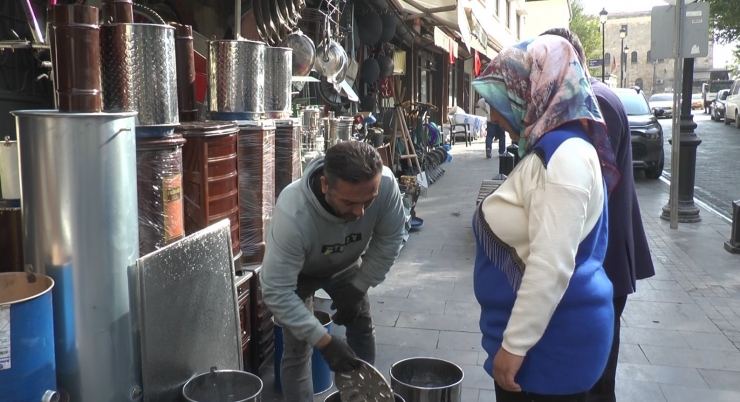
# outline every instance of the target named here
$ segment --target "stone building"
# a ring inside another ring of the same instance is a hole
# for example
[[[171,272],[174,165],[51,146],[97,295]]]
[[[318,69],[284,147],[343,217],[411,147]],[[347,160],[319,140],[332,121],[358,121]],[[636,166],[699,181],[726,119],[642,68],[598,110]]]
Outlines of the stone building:
[[[666,92],[672,92],[675,87],[674,78],[674,59],[661,59],[655,60],[650,56],[651,38],[651,18],[650,11],[631,13],[619,13],[609,14],[605,28],[605,73],[608,79],[610,72],[617,77],[617,84],[622,79],[620,68],[624,68],[624,83],[618,86],[639,86],[648,94]],[[699,58],[695,59],[694,71],[694,93],[701,92],[701,83],[708,81],[713,59],[713,44],[710,40],[708,57]],[[620,63],[620,49],[622,42],[620,35],[620,30],[623,26],[627,29],[627,35],[624,39],[624,45],[627,50],[623,53],[624,63]],[[674,35],[671,31],[664,35]],[[593,75],[599,77],[600,71]]]

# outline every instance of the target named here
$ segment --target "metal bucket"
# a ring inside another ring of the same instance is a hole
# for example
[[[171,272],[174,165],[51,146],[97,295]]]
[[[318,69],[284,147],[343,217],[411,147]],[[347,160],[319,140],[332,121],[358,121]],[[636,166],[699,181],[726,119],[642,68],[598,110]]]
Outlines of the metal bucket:
[[[340,117],[336,125],[336,133],[338,141],[350,141],[353,131],[354,118],[349,117]]]
[[[314,310],[325,312],[331,316],[336,313],[336,310],[331,308],[333,302],[331,298],[326,291],[320,289],[315,292],[314,297]],[[331,329],[331,335],[343,340],[346,339],[346,329],[343,325],[338,325],[332,322]]]
[[[301,127],[297,119],[276,120],[275,149],[275,198],[277,198],[284,188],[301,177],[302,172],[301,155]]]
[[[309,130],[318,130],[319,126],[319,117],[320,113],[319,109],[311,108],[305,108],[302,113],[302,122],[304,129]]]
[[[265,43],[243,40],[218,40],[209,42],[208,79],[208,103],[210,112],[246,112],[249,120],[259,120],[264,115],[265,85],[265,51],[266,47]]]
[[[259,402],[261,394],[263,388],[263,384],[259,377],[246,372],[233,370],[216,370],[212,367],[211,372],[198,375],[187,382],[183,387],[182,393],[185,400],[189,402]]]
[[[229,218],[231,227],[232,252],[235,257],[241,254],[239,210],[238,170],[237,157],[237,140],[238,126],[232,122],[214,122],[192,122],[184,123],[177,127],[176,132],[186,138],[186,143],[183,148],[183,181],[185,218],[184,227],[187,236],[223,219]]]
[[[402,360],[394,364],[390,370],[392,390],[407,401],[444,402],[461,402],[462,385],[464,377],[463,370],[455,364],[445,360],[434,358],[421,357]]]
[[[103,106],[105,111],[137,111],[136,126],[171,126],[179,123],[178,111],[175,36],[175,28],[166,25],[142,24],[107,24],[101,26],[101,69],[103,80]]]
[[[291,113],[292,89],[292,48],[268,47],[265,51],[265,93],[264,97],[265,105],[266,117],[270,119],[284,119],[289,118]]]
[[[268,225],[272,216],[275,200],[275,126],[273,120],[265,120],[258,122],[247,121],[239,123],[238,146],[240,223],[240,231],[241,248],[243,255],[243,264],[254,264],[261,263],[264,256],[266,235]]]
[[[341,396],[340,395],[338,391],[335,392],[327,396],[324,400],[324,402],[342,402]],[[397,402],[405,402],[405,400],[399,395],[394,393],[394,401]]]
[[[44,275],[30,275],[20,273],[0,273],[0,393],[4,402],[49,401],[59,400],[55,397],[56,391],[55,355],[54,344],[52,296],[51,290],[55,281]],[[51,393],[44,399],[47,392]]]
[[[134,346],[128,273],[139,255],[138,231],[136,155],[134,113],[64,113],[46,110],[11,111],[16,118],[21,166],[24,260],[35,271],[49,276],[56,282],[53,294],[55,343],[58,386],[69,393],[69,400],[77,402],[94,402],[109,401],[112,395],[129,395],[141,388],[139,355]]]
[[[181,135],[176,135],[162,138],[137,138],[137,184],[139,219],[139,239],[140,255],[146,255],[166,245],[183,238],[185,234],[184,228],[182,178],[183,171],[182,162],[182,147],[186,142]]]
[[[311,367],[314,396],[323,393],[330,389],[333,385],[331,370],[318,349],[314,347],[311,359]],[[281,372],[281,365],[284,348],[283,328],[275,321],[274,327],[275,341],[274,366],[274,385],[277,392],[282,393]],[[327,330],[329,334],[332,334],[333,323],[329,314],[322,311],[314,310],[314,315]]]
[[[21,198],[18,150],[17,141],[11,141],[7,140],[0,143],[0,199],[12,199],[16,200]]]

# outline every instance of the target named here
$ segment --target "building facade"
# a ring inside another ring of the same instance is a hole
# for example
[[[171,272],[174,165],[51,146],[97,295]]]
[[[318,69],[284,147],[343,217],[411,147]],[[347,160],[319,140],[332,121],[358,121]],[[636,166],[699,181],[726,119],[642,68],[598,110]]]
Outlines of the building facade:
[[[572,16],[570,4],[572,0],[529,0],[527,3],[527,13],[525,25],[521,29],[522,32],[521,39],[526,39],[538,36],[543,32],[549,29],[556,28],[568,28]]]
[[[674,79],[674,59],[655,59],[650,56],[651,38],[651,16],[649,10],[648,12],[609,14],[605,27],[605,50],[604,61],[607,78],[611,74],[616,75],[618,86],[622,87],[639,86],[648,94],[668,92],[672,92],[676,86]],[[707,57],[696,58],[694,66],[694,93],[700,92],[702,83],[708,81],[713,59],[713,43],[709,40],[709,53]],[[620,30],[624,27],[628,33],[622,42],[620,36]],[[623,42],[626,51],[620,51]],[[665,35],[674,35],[666,31]]]

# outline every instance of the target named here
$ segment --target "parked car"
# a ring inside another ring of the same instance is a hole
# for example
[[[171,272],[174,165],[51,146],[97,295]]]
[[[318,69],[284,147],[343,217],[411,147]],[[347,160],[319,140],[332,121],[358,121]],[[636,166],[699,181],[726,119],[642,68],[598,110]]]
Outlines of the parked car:
[[[673,93],[663,93],[661,94],[655,94],[650,97],[649,104],[650,109],[655,110],[663,110],[661,117],[672,117],[673,105]]]
[[[725,101],[725,113],[724,124],[729,125],[731,121],[734,121],[736,128],[740,128],[740,80],[735,80],[731,87],[728,95]]]
[[[702,96],[702,94],[693,94],[691,100],[691,106],[692,110],[700,110],[704,109],[704,105],[703,107],[704,102]]]
[[[657,118],[665,113],[663,108],[657,107],[653,111],[644,93],[639,89],[614,88],[614,91],[622,102],[627,113],[630,126],[633,164],[634,169],[644,170],[647,178],[656,179],[661,177],[664,166],[663,132],[662,127]],[[672,94],[662,94],[672,98]]]
[[[712,102],[711,109],[711,120],[718,122],[725,117],[725,103],[729,93],[729,89],[724,89],[719,91],[716,97]]]

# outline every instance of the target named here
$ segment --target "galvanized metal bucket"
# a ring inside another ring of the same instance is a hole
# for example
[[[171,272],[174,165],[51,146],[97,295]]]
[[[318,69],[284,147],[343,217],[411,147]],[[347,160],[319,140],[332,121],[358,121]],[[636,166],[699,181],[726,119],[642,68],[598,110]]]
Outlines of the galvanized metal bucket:
[[[292,48],[287,48],[271,47],[266,49],[265,56],[265,105],[266,117],[272,119],[285,119],[290,117],[291,112]]]
[[[264,116],[265,86],[265,61],[266,45],[261,42],[242,40],[219,40],[209,42],[208,79],[208,103],[210,112],[246,113],[249,120],[258,120]]]
[[[171,126],[179,123],[175,43],[175,29],[171,26],[151,24],[109,24],[101,26],[101,71],[103,79],[103,102],[105,111],[137,111],[136,126]]]
[[[263,384],[259,377],[247,372],[231,370],[217,370],[212,367],[211,372],[198,375],[190,380],[184,385],[182,393],[185,400],[189,402],[204,402],[221,401],[244,402],[259,402],[261,399],[261,393],[263,388]]]
[[[52,289],[55,281],[44,275],[29,275],[25,273],[0,273],[0,390],[1,400],[9,402],[36,401],[50,402],[57,400],[56,391],[56,371],[53,324]]]
[[[402,360],[394,364],[390,370],[391,384],[393,391],[408,401],[449,402],[462,402],[462,385],[464,377],[464,371],[454,363],[441,359],[426,357],[419,357]]]

